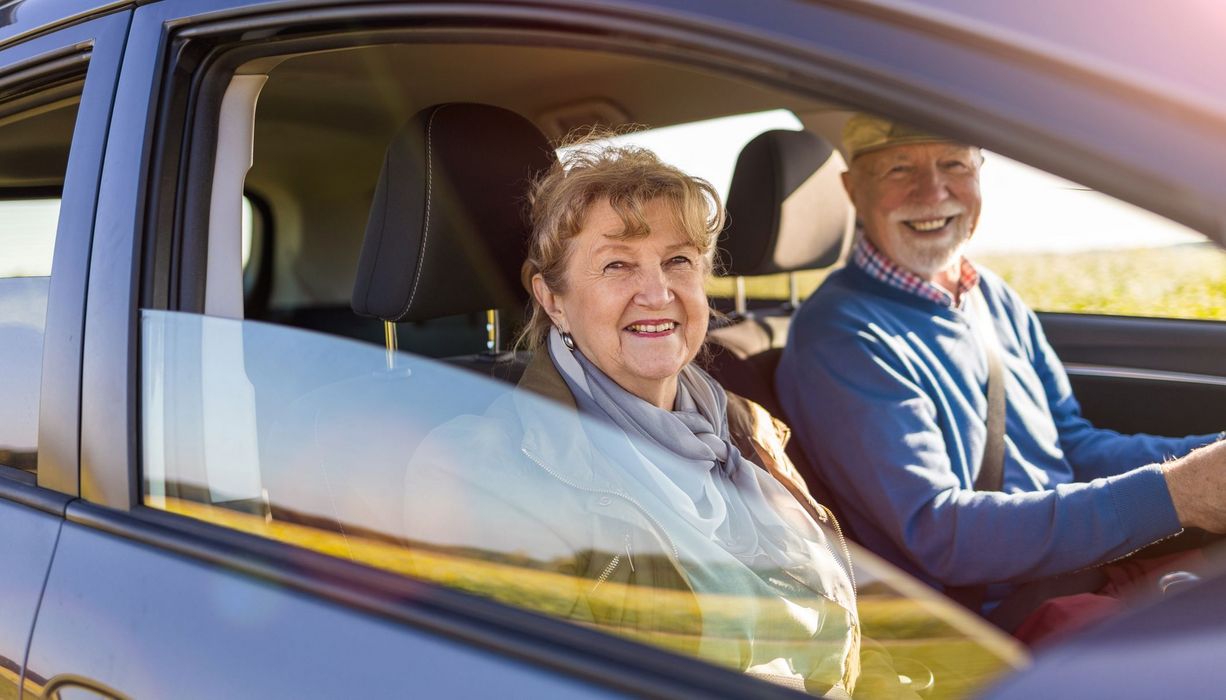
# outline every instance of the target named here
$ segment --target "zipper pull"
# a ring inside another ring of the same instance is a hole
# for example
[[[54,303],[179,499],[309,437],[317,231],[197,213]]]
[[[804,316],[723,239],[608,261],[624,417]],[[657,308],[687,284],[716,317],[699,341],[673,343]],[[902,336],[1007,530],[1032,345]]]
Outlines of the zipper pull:
[[[630,535],[627,532],[626,537],[626,541],[625,548],[627,556],[627,560],[629,565],[632,572],[635,572],[635,568],[633,562],[631,551]]]

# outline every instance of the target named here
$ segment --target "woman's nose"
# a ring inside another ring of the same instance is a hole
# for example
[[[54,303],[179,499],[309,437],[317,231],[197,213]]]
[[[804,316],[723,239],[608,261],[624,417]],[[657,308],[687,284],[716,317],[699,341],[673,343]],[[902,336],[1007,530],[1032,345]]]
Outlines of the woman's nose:
[[[636,295],[636,303],[648,308],[660,308],[671,302],[673,298],[673,293],[667,275],[663,269],[656,268],[645,271],[641,274],[639,290]]]

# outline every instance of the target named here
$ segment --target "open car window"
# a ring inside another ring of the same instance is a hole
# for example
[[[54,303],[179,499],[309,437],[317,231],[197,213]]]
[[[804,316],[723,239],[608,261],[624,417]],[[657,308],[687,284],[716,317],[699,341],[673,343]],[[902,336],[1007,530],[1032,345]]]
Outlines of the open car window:
[[[172,312],[144,311],[142,317],[144,501],[146,505],[460,590],[775,680],[825,692],[850,676],[866,688],[901,673],[921,688],[935,682],[941,697],[963,697],[1024,658],[1016,646],[982,622],[844,540],[836,525],[809,520],[786,491],[765,490],[801,537],[789,544],[794,570],[776,558],[749,565],[697,534],[654,485],[637,479],[643,459],[659,464],[671,458],[661,450],[529,392],[443,363],[340,338],[267,324]],[[848,644],[853,648],[859,670],[847,669]]]
[[[989,151],[981,170],[982,216],[967,249],[968,258],[1000,275],[1035,311],[1044,312],[1219,321],[1226,320],[1226,252],[1199,232],[1128,203]],[[788,274],[758,276],[743,280],[749,297],[760,301],[781,300],[789,297]],[[801,299],[815,291],[831,270],[800,271],[795,275]],[[733,280],[716,278],[708,288],[713,297],[730,297],[733,293]]]

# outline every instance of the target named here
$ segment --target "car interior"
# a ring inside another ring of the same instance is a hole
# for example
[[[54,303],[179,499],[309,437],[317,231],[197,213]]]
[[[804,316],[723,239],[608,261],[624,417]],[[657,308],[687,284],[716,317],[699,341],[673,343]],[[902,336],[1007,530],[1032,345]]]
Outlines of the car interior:
[[[503,43],[388,43],[255,60],[237,70],[222,101],[210,220],[205,312],[332,334],[430,357],[514,383],[528,358],[512,347],[528,295],[519,280],[526,184],[568,134],[589,127],[651,130],[728,116],[786,109],[805,127],[801,131],[769,130],[744,143],[703,145],[738,152],[726,203],[730,222],[719,244],[716,273],[737,279],[836,266],[849,245],[855,219],[838,177],[845,165],[837,147],[839,130],[850,111],[843,106],[684,62],[602,51]],[[720,382],[780,415],[772,377],[798,295],[793,285],[791,301],[716,298],[705,364]],[[1130,427],[1143,418],[1118,408],[1122,399],[1155,387],[1074,377],[1093,419],[1106,426]],[[1057,318],[1056,346],[1069,345],[1074,360],[1104,352],[1097,344],[1085,345],[1094,334]],[[1171,406],[1190,390],[1221,403],[1226,391],[1187,384],[1158,391],[1157,405]],[[1184,410],[1151,429],[1209,430],[1208,419]],[[792,455],[818,499],[829,496],[816,471],[792,440]],[[240,191],[252,203],[253,221],[240,273]],[[414,132],[426,114],[441,115],[435,140]],[[443,193],[429,190],[431,166],[447,171]],[[503,114],[490,124],[477,115]]]
[[[253,134],[252,141],[221,142],[218,149],[252,153],[250,171],[239,181],[245,159],[217,154],[209,222],[205,313],[344,338],[388,351],[385,371],[331,367],[289,381],[268,367],[279,362],[276,353],[244,352],[261,467],[258,497],[221,501],[168,482],[162,495],[209,504],[262,517],[272,525],[234,525],[277,537],[275,528],[311,528],[315,533],[296,540],[318,549],[321,535],[338,554],[528,607],[545,610],[549,595],[518,596],[414,563],[424,552],[455,553],[402,524],[399,494],[411,488],[404,467],[433,429],[463,414],[481,415],[499,395],[488,384],[511,388],[531,357],[513,342],[529,298],[520,273],[526,247],[525,192],[533,176],[553,163],[560,140],[577,128],[649,125],[652,129],[774,109],[836,125],[846,110],[691,66],[599,52],[517,46],[391,45],[287,58],[267,72],[267,83],[240,68],[222,100],[220,133]],[[855,219],[841,184],[842,158],[829,139],[811,131],[769,129],[729,145],[729,225],[714,261],[721,276],[737,278],[829,268],[847,251]],[[939,682],[951,692],[977,685],[988,671],[1020,663],[1023,654],[965,611],[861,557],[860,590],[923,619],[943,611],[910,634],[956,639],[964,658],[954,661],[943,652],[895,652],[896,664],[909,664],[918,688]],[[778,414],[773,378],[794,303],[739,298],[718,299],[703,364],[723,383]],[[237,276],[241,235],[238,210],[218,211],[218,192],[234,204],[243,193],[264,217],[253,232],[245,281]],[[830,495],[794,440],[789,452],[816,499],[830,505]],[[464,384],[394,351],[441,360],[444,366],[479,375],[482,383]],[[355,553],[349,542],[354,538],[401,548],[380,558]],[[498,81],[474,67],[494,64],[513,67]],[[895,634],[882,625],[865,623],[865,634]],[[188,507],[181,511],[214,519],[231,517]],[[493,555],[478,547],[479,560]]]
[[[221,133],[252,134],[250,169],[240,181],[246,162],[223,154],[248,149],[245,140],[223,141],[214,170],[213,214],[210,225],[206,312],[344,336],[434,358],[513,383],[523,371],[529,354],[511,347],[529,297],[519,277],[527,233],[524,223],[526,183],[554,159],[553,148],[573,131],[588,128],[651,129],[767,110],[786,110],[832,135],[848,112],[839,107],[687,65],[605,52],[509,45],[393,44],[288,57],[262,76],[240,68],[222,101]],[[727,199],[729,222],[714,263],[719,275],[738,278],[826,268],[837,263],[850,242],[855,217],[840,182],[844,160],[829,139],[812,131],[772,130],[741,144],[711,144],[737,157]],[[745,298],[713,300],[726,313],[713,318],[704,364],[723,384],[781,416],[772,381],[794,303]],[[236,278],[238,181],[256,211],[243,279]],[[795,440],[791,455],[818,498],[830,498]],[[218,199],[228,200],[231,211],[218,211]]]

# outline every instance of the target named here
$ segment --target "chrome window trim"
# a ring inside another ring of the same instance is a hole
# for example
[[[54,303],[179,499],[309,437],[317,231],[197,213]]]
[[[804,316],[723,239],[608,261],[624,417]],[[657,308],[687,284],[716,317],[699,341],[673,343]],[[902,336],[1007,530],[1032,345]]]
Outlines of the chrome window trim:
[[[1065,369],[1069,376],[1118,379],[1138,381],[1173,383],[1226,387],[1226,378],[1210,375],[1162,370],[1127,368],[1102,365],[1077,363],[1065,363]]]

